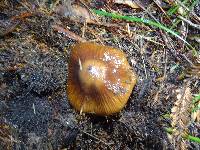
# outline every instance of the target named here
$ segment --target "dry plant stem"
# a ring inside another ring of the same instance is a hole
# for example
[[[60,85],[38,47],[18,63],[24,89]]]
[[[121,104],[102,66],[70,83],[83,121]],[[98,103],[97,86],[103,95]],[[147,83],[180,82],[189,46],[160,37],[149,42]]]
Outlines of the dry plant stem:
[[[5,32],[1,33],[0,32],[0,37],[3,36],[7,35],[15,30],[19,24],[19,22],[16,23],[8,27]]]
[[[26,2],[17,1],[19,2],[17,3],[20,3],[27,11],[32,12],[30,8],[29,10],[29,8],[26,4]]]
[[[200,25],[193,23],[189,20],[181,16],[178,16],[178,18],[179,18],[191,26],[199,30],[200,30]]]
[[[186,23],[182,21],[181,29],[180,29],[182,34],[182,38],[185,40],[186,40],[188,33],[188,25],[184,24]],[[181,50],[184,51],[185,45],[184,41],[183,44],[181,46]]]
[[[167,34],[164,33],[160,30],[161,35],[165,44],[170,51],[176,60],[177,58],[178,61],[182,61],[181,60],[177,55],[177,52],[175,48],[174,47],[173,43],[170,41],[172,41],[170,37],[170,40],[168,35],[167,37]]]
[[[57,25],[53,25],[52,28],[56,31],[60,33],[65,35],[67,37],[80,42],[84,42],[87,41],[83,38],[79,36],[65,28],[63,28]]]
[[[135,35],[133,36],[138,37],[146,40],[150,42],[154,43],[163,47],[166,46],[164,44],[160,43],[155,40],[152,39],[155,37],[149,37],[141,35]]]
[[[180,6],[181,6],[186,10],[191,13],[191,14],[200,24],[200,17],[198,17],[193,11],[189,11],[191,10],[183,4],[180,0],[176,0]]]
[[[171,20],[168,16],[165,11],[162,7],[162,5],[161,7],[158,1],[159,0],[153,0],[154,2],[165,15],[170,22]]]
[[[165,48],[164,51],[164,56],[165,56],[164,60],[165,64],[164,69],[164,77],[163,75],[164,79],[164,81],[167,77],[167,67],[168,59],[167,55],[168,56]]]
[[[143,7],[143,4],[138,0],[134,0],[136,4],[142,8],[145,12],[147,12],[148,15],[150,15],[150,17],[154,19],[158,24],[160,22],[146,9],[144,5]]]
[[[142,46],[144,41],[141,39],[140,40],[140,52],[142,56],[143,67],[145,72],[145,76],[147,80],[148,78],[147,71],[145,63],[144,52],[145,54],[144,50],[145,52],[147,45],[146,43],[144,46]]]
[[[192,66],[194,65],[192,61],[190,60],[189,59],[185,54],[181,54],[181,56],[183,56],[188,63]]]
[[[103,41],[111,40],[109,39],[111,38],[101,39],[98,34],[95,34],[95,31],[91,29],[88,27],[87,30],[97,39],[92,40],[88,40],[92,42],[93,41],[94,42],[98,41],[103,45],[104,44]]]
[[[108,143],[93,135],[85,131],[81,130],[80,129],[81,132],[91,137],[104,144],[110,149],[112,149],[112,147],[110,145],[114,144],[112,143]]]
[[[159,89],[154,98],[154,103],[157,103],[159,98],[159,94],[161,93],[165,85],[165,81],[167,77],[167,63],[168,59],[166,51],[166,49],[164,49],[164,53],[163,51],[165,57],[163,58],[165,63],[164,66],[164,70],[163,77],[160,84]]]
[[[193,65],[192,61],[188,60],[190,59],[188,58],[183,54],[179,54],[177,50],[175,48],[172,42],[170,41],[172,41],[170,37],[168,36],[166,35],[168,34],[163,33],[160,29],[160,32],[162,36],[165,43],[165,44],[174,57],[176,59],[180,62],[184,61],[180,58],[180,56],[184,56],[182,57],[191,65]]]
[[[82,28],[82,38],[85,38],[85,32],[87,28],[87,21],[84,21],[84,26]]]

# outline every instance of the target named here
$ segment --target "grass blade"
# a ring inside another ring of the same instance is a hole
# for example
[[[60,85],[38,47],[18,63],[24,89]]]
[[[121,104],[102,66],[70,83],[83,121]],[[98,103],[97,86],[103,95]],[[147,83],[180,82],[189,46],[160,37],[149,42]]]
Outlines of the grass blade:
[[[126,16],[115,13],[111,13],[104,11],[93,9],[94,10],[92,11],[98,15],[102,16],[111,17],[115,19],[120,19],[132,22],[138,22],[146,24],[152,26],[159,28],[169,33],[170,33],[181,40],[188,45],[191,46],[187,41],[177,34],[178,33],[174,31],[159,23],[155,22],[154,21],[143,18],[136,17],[130,16]]]

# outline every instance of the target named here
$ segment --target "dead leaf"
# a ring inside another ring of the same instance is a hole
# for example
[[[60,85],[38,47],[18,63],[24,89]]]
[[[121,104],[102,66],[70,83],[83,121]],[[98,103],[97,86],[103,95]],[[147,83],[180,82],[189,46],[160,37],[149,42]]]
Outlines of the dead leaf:
[[[65,5],[59,5],[55,8],[55,12],[60,15],[64,17],[68,17],[72,20],[75,21],[80,22],[95,23],[96,21],[96,19],[92,13],[86,8],[78,5],[73,5],[67,4]]]
[[[94,23],[95,22],[94,17],[89,11],[89,10],[81,6],[77,5],[72,5],[73,11],[74,14],[81,19],[83,20],[81,21],[86,21],[88,23]]]
[[[140,6],[132,0],[114,0],[113,2],[117,4],[129,5],[128,6],[134,9],[136,9],[140,8]]]
[[[174,105],[171,110],[171,117],[172,119],[171,124],[172,126],[175,130],[172,135],[172,137],[173,137],[171,141],[175,147],[175,149],[184,149],[188,147],[188,146],[185,139],[179,137],[183,137],[186,132],[187,134],[188,129],[188,125],[190,121],[190,111],[192,107],[192,95],[190,90],[189,83],[184,87],[186,88],[177,90],[177,100],[174,104]]]

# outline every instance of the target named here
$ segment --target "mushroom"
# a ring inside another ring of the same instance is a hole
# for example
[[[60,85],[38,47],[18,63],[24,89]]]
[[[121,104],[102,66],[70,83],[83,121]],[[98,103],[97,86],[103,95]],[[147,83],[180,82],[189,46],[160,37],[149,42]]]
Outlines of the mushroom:
[[[101,116],[106,115],[110,115],[118,112],[124,107],[128,100],[133,88],[136,83],[136,76],[134,72],[131,68],[126,58],[125,54],[121,51],[108,46],[102,46],[94,43],[87,42],[83,43],[75,44],[72,48],[71,54],[69,60],[67,84],[67,92],[69,100],[72,106],[81,113],[83,112],[88,113],[94,113]]]

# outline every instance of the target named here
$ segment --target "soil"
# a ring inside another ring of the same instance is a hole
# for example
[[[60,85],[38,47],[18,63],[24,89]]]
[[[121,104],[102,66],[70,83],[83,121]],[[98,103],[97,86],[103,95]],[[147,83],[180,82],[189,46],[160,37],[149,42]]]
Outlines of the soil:
[[[12,0],[6,4],[1,1],[0,26],[0,88],[0,138],[0,149],[17,149],[21,150],[26,149],[71,149],[173,149],[173,145],[170,142],[165,127],[170,127],[170,118],[162,117],[166,114],[170,114],[171,109],[176,99],[175,89],[184,87],[186,81],[190,80],[192,93],[198,93],[200,90],[200,84],[194,76],[187,76],[185,72],[187,71],[191,64],[184,58],[186,57],[194,62],[195,60],[190,51],[181,51],[182,42],[172,37],[175,46],[173,50],[163,42],[162,30],[154,29],[150,31],[150,27],[136,23],[130,23],[130,27],[137,36],[141,31],[145,36],[154,37],[160,44],[150,42],[135,36],[129,36],[126,31],[122,30],[126,25],[123,21],[106,18],[101,18],[102,22],[106,21],[111,23],[118,24],[118,26],[109,27],[104,25],[88,24],[88,31],[86,28],[85,38],[88,42],[94,40],[98,43],[118,48],[126,53],[128,61],[138,75],[138,82],[132,93],[126,106],[120,113],[109,116],[102,117],[91,114],[84,114],[80,115],[69,103],[66,91],[66,82],[68,69],[68,59],[70,52],[70,46],[78,42],[52,29],[52,25],[59,24],[63,27],[67,27],[74,33],[80,36],[82,33],[83,23],[74,21],[67,17],[60,16],[55,13],[49,14],[44,11],[36,11],[30,16],[24,18],[12,19],[12,17],[28,11],[19,1]],[[90,5],[97,8],[102,8],[103,2],[96,1]],[[190,146],[195,149],[200,147],[195,143]],[[198,30],[191,29],[191,32],[198,32]],[[30,2],[34,8],[38,6]],[[129,8],[120,6],[124,10]],[[198,49],[200,45],[193,45]],[[165,79],[161,78],[165,75]]]

